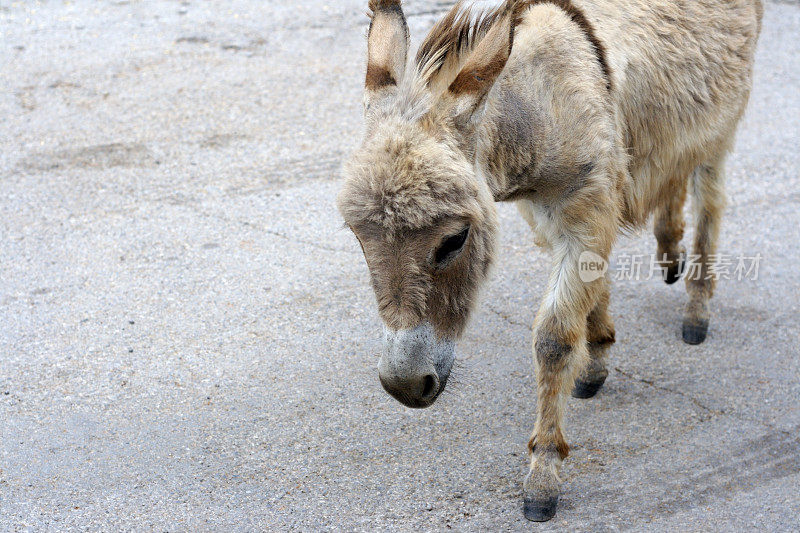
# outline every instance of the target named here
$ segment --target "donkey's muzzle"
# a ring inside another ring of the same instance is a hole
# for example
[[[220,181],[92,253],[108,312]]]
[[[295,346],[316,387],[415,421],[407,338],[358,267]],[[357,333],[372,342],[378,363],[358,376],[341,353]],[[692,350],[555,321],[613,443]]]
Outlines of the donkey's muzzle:
[[[379,375],[380,381],[383,387],[389,394],[400,402],[408,407],[417,408],[423,408],[432,404],[435,400],[440,390],[440,383],[436,374],[426,374],[426,375],[402,380],[394,379],[384,379],[384,377]]]
[[[443,390],[449,376],[454,357],[454,344],[450,341],[437,339],[432,327],[426,322],[415,328],[406,330],[386,330],[384,338],[384,351],[379,364],[379,379],[384,389],[393,397],[406,406],[414,408],[424,408],[432,404]]]

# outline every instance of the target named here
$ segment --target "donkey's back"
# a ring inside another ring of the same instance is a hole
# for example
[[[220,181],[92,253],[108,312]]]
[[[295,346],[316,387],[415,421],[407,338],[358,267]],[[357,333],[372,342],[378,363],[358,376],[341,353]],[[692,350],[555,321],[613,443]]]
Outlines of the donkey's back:
[[[640,220],[680,191],[675,188],[699,165],[715,161],[730,148],[736,126],[747,104],[751,85],[753,55],[761,25],[763,6],[761,0],[694,0],[688,1],[652,0],[574,0],[594,25],[599,40],[604,46],[614,89],[611,94],[623,124],[624,144],[630,155],[630,173],[634,187],[629,198],[636,210],[631,214]]]

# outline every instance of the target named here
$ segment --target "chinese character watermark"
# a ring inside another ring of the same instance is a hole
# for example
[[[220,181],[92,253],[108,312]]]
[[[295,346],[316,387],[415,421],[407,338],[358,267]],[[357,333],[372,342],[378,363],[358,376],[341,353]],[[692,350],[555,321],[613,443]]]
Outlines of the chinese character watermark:
[[[597,280],[608,272],[610,278],[617,281],[624,280],[647,280],[664,277],[662,265],[667,263],[665,256],[661,258],[654,254],[631,254],[623,253],[618,255],[615,263],[611,265],[600,256],[590,251],[585,251],[580,256],[578,262],[580,280],[587,283]],[[701,256],[690,254],[680,260],[683,262],[683,278],[690,280],[758,280],[760,267],[763,257],[759,252],[753,255],[743,254],[711,254],[703,264]]]

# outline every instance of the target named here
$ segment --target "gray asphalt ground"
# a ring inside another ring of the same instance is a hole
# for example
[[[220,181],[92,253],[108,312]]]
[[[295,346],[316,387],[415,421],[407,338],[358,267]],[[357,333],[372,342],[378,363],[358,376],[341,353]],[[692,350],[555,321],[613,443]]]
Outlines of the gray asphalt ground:
[[[376,375],[381,329],[358,244],[343,228],[334,207],[342,157],[359,142],[366,1],[313,2],[83,1],[0,3],[0,530],[219,530],[335,530],[732,531],[797,531],[800,523],[800,328],[798,324],[800,191],[800,7],[797,3],[767,3],[751,104],[728,166],[730,198],[720,252],[763,256],[757,280],[722,281],[712,305],[712,325],[707,343],[692,348],[679,340],[684,288],[656,280],[616,281],[611,304],[618,330],[606,386],[594,400],[568,400],[567,434],[573,452],[564,469],[564,492],[557,516],[550,524],[531,524],[521,517],[521,487],[535,411],[530,328],[549,266],[514,207],[501,204],[502,234],[498,264],[459,351],[459,364],[444,396],[428,411],[407,410],[382,391]],[[450,2],[407,0],[409,23],[418,39]],[[621,239],[615,256],[656,251],[650,229]]]

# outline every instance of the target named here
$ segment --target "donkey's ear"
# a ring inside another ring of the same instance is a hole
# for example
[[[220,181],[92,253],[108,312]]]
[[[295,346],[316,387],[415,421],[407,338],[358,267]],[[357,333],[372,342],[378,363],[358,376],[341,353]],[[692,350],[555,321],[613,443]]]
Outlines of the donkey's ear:
[[[369,7],[372,12],[368,38],[368,58],[365,85],[365,102],[367,106],[382,91],[398,84],[405,71],[409,41],[409,33],[407,23],[401,7],[401,0],[369,0]]]
[[[442,96],[450,108],[450,112],[457,124],[464,124],[473,114],[485,100],[486,96],[505,66],[510,54],[513,41],[514,26],[512,8],[508,7],[503,15],[490,29],[467,58],[461,70]],[[515,2],[507,2],[509,7]]]

